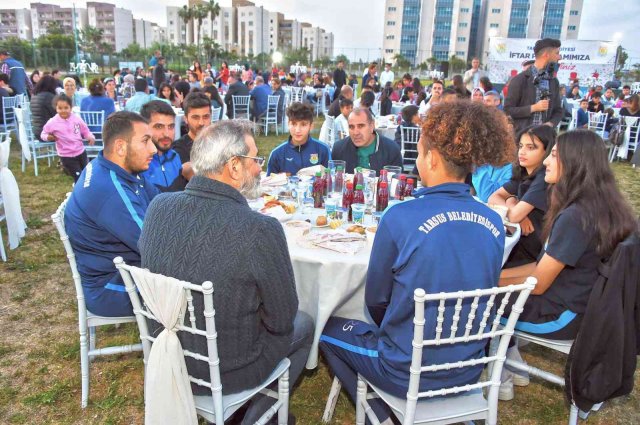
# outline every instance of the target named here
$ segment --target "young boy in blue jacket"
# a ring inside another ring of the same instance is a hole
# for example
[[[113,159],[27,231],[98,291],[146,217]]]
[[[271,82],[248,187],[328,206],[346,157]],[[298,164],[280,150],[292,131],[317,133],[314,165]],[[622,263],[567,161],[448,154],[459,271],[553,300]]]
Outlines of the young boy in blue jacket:
[[[331,153],[329,147],[324,143],[311,137],[310,133],[313,126],[313,109],[310,105],[296,102],[291,104],[287,110],[287,116],[289,120],[289,125],[290,137],[272,151],[268,161],[267,170],[267,175],[274,173],[286,173],[290,175],[295,175],[300,169],[320,164],[327,168],[328,162],[331,158]]]

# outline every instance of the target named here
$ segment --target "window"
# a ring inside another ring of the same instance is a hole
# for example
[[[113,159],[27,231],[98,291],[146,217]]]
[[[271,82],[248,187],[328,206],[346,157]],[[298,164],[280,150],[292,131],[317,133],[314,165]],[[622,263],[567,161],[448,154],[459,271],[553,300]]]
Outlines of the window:
[[[248,26],[253,26],[253,21],[249,21],[248,24]]]
[[[462,13],[469,13],[470,11],[470,9],[468,8],[461,8],[460,11]]]
[[[491,12],[495,14],[497,14],[501,13],[501,9],[499,8],[493,8]]]
[[[457,41],[460,42],[464,42],[466,41],[466,37],[457,37]]]
[[[395,26],[395,21],[387,21],[387,25],[390,26]]]
[[[466,28],[468,25],[469,24],[465,22],[461,22],[460,24],[459,22],[459,27],[462,28]]]
[[[463,57],[465,56],[465,52],[463,51],[456,51],[456,56]]]
[[[570,31],[574,31],[576,30],[576,26],[570,25],[569,27],[568,25],[568,30]]]
[[[490,28],[498,28],[499,26],[499,24],[497,23],[491,23],[490,26]]]
[[[394,40],[395,38],[395,36],[393,35],[387,35],[386,38],[388,40]]]
[[[397,10],[396,7],[388,7],[388,12],[395,12]]]
[[[577,10],[571,10],[570,13],[571,16],[577,16],[579,15],[579,11]]]
[[[394,53],[394,50],[392,49],[387,49],[386,48],[385,53],[389,53],[390,54]]]
[[[170,20],[169,23],[169,25],[173,25],[174,21],[173,23],[173,20]]]

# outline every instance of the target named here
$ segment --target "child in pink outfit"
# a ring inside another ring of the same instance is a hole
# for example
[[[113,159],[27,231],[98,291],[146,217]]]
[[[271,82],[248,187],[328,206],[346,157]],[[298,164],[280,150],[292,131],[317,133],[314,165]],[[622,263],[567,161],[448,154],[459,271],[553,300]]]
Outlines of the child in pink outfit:
[[[44,125],[41,135],[42,140],[55,141],[57,153],[61,160],[62,165],[66,172],[72,176],[75,183],[88,162],[87,155],[83,143],[83,139],[87,139],[90,145],[95,144],[95,137],[90,131],[85,122],[78,116],[71,112],[71,99],[64,94],[59,94],[52,100],[58,114],[51,119]]]

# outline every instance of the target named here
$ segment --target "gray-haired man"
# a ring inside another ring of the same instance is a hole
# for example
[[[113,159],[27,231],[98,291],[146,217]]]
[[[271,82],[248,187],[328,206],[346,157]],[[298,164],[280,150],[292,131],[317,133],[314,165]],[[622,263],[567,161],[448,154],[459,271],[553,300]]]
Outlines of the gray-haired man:
[[[235,393],[258,386],[284,357],[290,358],[290,386],[294,385],[302,371],[310,350],[314,330],[312,319],[305,313],[299,312],[294,277],[284,233],[279,221],[250,210],[245,197],[254,197],[259,193],[260,173],[264,158],[259,157],[250,122],[243,120],[228,120],[219,122],[204,129],[194,141],[191,158],[194,175],[183,192],[160,195],[149,207],[139,244],[143,266],[154,272],[199,284],[205,281],[213,281],[223,394]],[[266,410],[273,400],[261,396],[253,400],[242,423],[253,424]],[[182,348],[206,354],[206,338],[181,334]],[[210,381],[208,363],[187,358],[186,363],[190,375]],[[197,312],[203,309],[203,299],[194,294],[194,306]],[[208,390],[192,383],[193,394],[206,394]],[[198,328],[204,329],[204,323],[197,323]],[[196,321],[204,319],[199,314]]]

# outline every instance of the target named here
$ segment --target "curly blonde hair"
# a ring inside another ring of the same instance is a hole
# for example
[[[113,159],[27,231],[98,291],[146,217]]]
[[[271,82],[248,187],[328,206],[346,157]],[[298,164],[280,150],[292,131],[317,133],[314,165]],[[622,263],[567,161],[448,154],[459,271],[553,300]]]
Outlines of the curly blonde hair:
[[[434,149],[438,151],[445,161],[449,174],[458,178],[463,178],[477,166],[485,165],[502,166],[512,161],[515,156],[515,145],[513,131],[505,114],[498,110],[477,102],[472,102],[468,100],[460,100],[452,102],[441,103],[431,109],[422,125],[422,135],[421,142],[427,150]]]

